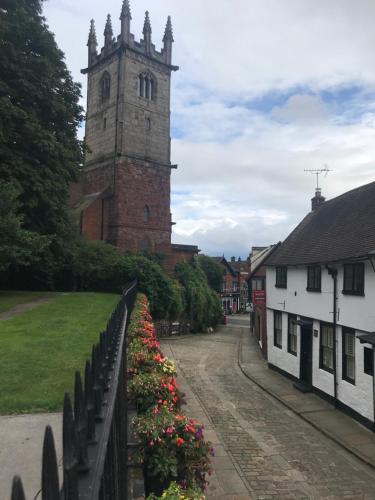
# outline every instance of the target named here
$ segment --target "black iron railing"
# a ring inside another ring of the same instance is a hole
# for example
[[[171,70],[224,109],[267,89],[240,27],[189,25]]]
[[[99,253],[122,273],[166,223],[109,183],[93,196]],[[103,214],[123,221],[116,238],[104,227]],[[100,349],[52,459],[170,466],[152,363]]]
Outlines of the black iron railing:
[[[105,332],[101,332],[99,342],[93,346],[91,360],[86,362],[83,386],[80,372],[75,373],[74,407],[73,408],[69,394],[65,394],[63,412],[63,441],[62,486],[60,489],[58,468],[53,434],[50,426],[46,427],[43,446],[41,493],[41,500],[126,500],[128,496],[127,472],[128,454],[127,439],[128,435],[126,377],[126,333],[130,315],[134,304],[136,292],[136,282],[126,287],[121,299],[109,321]],[[17,476],[13,480],[11,500],[26,500],[21,479]]]

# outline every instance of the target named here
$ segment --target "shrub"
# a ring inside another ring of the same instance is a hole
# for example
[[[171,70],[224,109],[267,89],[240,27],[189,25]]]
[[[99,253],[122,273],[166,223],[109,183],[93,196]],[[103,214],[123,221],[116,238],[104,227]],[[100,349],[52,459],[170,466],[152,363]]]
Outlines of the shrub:
[[[203,495],[201,490],[197,487],[189,487],[185,488],[174,481],[173,481],[167,489],[163,491],[162,496],[157,496],[152,494],[147,497],[147,500],[156,500],[160,498],[166,500],[205,500],[206,497]]]

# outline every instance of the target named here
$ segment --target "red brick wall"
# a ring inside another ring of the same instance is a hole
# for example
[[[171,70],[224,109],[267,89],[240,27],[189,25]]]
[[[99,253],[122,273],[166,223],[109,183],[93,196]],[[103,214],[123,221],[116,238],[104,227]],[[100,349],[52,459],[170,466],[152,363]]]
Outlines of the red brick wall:
[[[94,203],[89,206],[84,212],[82,219],[81,230],[82,234],[88,239],[93,241],[97,241],[102,239],[102,199],[97,199]]]
[[[132,251],[139,251],[143,249],[142,243],[148,242],[150,252],[164,253],[169,260],[171,250],[170,180],[170,168],[159,167],[147,162],[128,162],[124,161],[116,166],[116,188],[112,196],[97,200],[84,211],[82,222],[82,234],[91,240],[100,240],[102,235],[102,216],[103,218],[103,239],[117,246],[121,252]],[[84,172],[80,185],[82,194],[91,194],[105,191],[112,185],[113,165],[108,165]],[[146,205],[149,209],[150,216],[148,222],[144,218],[144,209]],[[76,187],[75,193],[79,191]]]
[[[169,255],[171,251],[170,177],[170,169],[146,163],[137,163],[124,162],[118,165],[117,171],[115,201],[115,209],[114,220],[118,222],[116,244],[122,251],[138,251],[142,249],[142,241],[147,239],[150,246],[149,251],[164,253]],[[148,222],[144,218],[144,209],[147,205],[150,215]]]
[[[166,264],[167,270],[173,272],[174,269],[177,263],[185,261],[186,262],[190,262],[193,258],[195,254],[191,252],[178,250],[180,251],[178,251],[172,250],[172,252]]]

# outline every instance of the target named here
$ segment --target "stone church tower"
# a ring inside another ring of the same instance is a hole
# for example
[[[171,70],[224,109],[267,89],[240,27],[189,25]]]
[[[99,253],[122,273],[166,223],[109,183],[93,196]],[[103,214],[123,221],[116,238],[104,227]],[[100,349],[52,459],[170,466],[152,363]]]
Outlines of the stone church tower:
[[[197,252],[197,247],[182,245],[171,245],[170,183],[172,169],[170,145],[170,108],[171,74],[179,68],[172,65],[172,52],[173,36],[171,20],[168,16],[161,51],[157,51],[152,41],[152,30],[148,12],[146,12],[143,30],[143,38],[138,43],[130,30],[131,12],[128,0],[124,0],[121,13],[121,34],[114,39],[110,15],[108,15],[104,32],[104,47],[98,52],[94,21],[92,19],[88,42],[88,67],[82,71],[88,78],[87,95],[86,140],[89,151],[87,155],[82,179],[72,190],[72,201],[80,218],[81,234],[92,240],[103,240],[116,246],[123,252],[129,251],[133,252],[145,250],[164,254],[172,264],[180,259],[182,253],[190,257]]]

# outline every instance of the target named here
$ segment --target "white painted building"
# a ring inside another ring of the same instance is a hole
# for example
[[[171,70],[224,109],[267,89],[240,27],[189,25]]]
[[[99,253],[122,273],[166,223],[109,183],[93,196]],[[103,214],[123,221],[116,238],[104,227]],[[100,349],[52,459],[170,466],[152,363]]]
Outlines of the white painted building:
[[[373,373],[374,369],[375,319],[375,183],[371,183],[327,202],[318,194],[313,200],[313,209],[267,261],[266,285],[267,289],[267,323],[268,361],[270,366],[294,378],[302,390],[312,390],[329,399],[339,407],[370,427],[374,422],[375,409]]]

